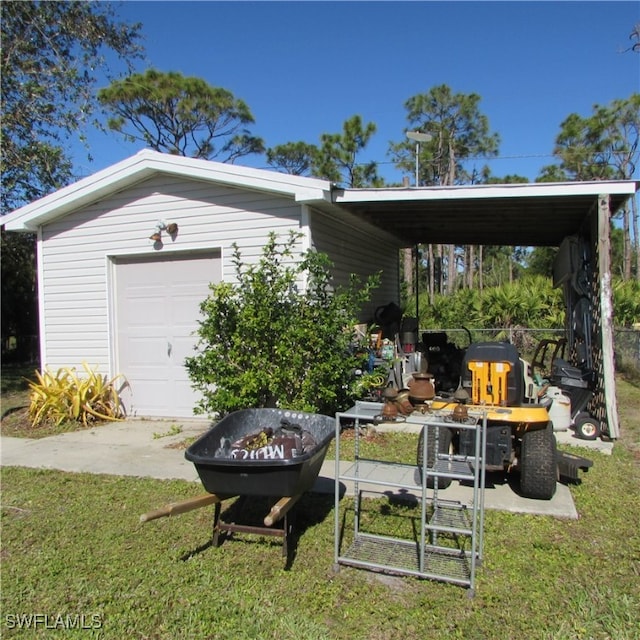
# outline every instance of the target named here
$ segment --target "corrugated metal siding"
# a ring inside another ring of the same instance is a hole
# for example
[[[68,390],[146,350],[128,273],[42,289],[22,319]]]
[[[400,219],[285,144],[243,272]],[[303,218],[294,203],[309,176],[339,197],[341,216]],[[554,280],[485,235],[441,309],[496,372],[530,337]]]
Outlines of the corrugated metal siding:
[[[389,237],[382,234],[374,227],[352,224],[347,220],[339,220],[331,216],[314,211],[311,217],[311,229],[313,248],[329,255],[335,266],[334,277],[337,285],[347,285],[350,273],[357,274],[364,280],[370,275],[381,271],[381,285],[374,293],[371,301],[362,311],[361,322],[369,322],[373,320],[375,309],[392,301],[399,302],[399,256],[397,246],[391,243]]]
[[[243,261],[251,262],[260,255],[268,232],[273,231],[285,238],[290,230],[300,231],[300,205],[285,198],[193,181],[156,177],[71,214],[42,229],[41,263],[40,267],[43,317],[42,321],[43,363],[54,369],[61,366],[79,366],[83,361],[99,366],[99,372],[114,374],[110,367],[109,264],[108,255],[152,255],[158,252],[150,238],[158,221],[175,222],[180,226],[175,242],[165,234],[162,253],[177,251],[196,251],[208,248],[221,248],[223,260],[223,280],[233,281],[235,274],[231,246],[234,241],[239,245]]]

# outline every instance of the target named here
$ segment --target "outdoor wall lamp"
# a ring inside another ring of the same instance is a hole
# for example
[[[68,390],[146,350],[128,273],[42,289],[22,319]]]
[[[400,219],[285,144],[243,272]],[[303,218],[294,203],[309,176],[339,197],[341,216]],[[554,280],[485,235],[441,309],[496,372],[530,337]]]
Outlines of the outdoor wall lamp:
[[[155,226],[155,230],[149,238],[154,241],[155,244],[157,242],[162,243],[162,232],[166,231],[173,241],[175,240],[178,230],[178,224],[174,222],[168,223],[163,221],[159,221]]]

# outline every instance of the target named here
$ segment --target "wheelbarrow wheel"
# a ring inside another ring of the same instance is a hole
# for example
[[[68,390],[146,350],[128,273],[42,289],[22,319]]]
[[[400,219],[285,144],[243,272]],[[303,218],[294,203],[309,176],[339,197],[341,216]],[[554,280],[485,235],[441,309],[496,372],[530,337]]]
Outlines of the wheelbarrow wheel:
[[[574,423],[575,433],[580,439],[587,440],[594,440],[601,434],[601,425],[599,421],[591,416],[588,412],[581,412],[576,417]]]

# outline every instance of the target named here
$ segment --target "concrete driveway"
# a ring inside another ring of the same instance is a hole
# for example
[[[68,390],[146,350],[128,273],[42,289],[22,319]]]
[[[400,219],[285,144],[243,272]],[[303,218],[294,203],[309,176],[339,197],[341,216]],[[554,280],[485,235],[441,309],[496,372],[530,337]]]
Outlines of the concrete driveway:
[[[0,461],[3,466],[17,466],[67,471],[193,481],[202,488],[194,465],[185,459],[183,442],[188,438],[194,438],[206,431],[212,424],[203,420],[130,420],[122,422],[105,424],[95,428],[38,439],[0,438]],[[568,486],[559,483],[553,499],[548,501],[534,500],[519,496],[509,483],[492,475],[488,477],[485,499],[485,508],[576,519],[578,515]],[[336,467],[335,460],[325,460],[313,490],[329,493],[334,493]],[[454,482],[448,489],[439,491],[441,498],[471,503],[473,488]],[[558,441],[591,447],[610,454],[612,444],[599,442],[589,443],[575,439],[570,432],[560,432],[556,434]],[[341,488],[349,494],[353,494],[353,486],[348,482]],[[380,491],[379,487],[369,487],[361,482],[360,489]],[[391,491],[386,494],[392,496],[407,495],[406,491],[395,493]],[[417,491],[408,493],[418,496]],[[343,466],[350,464],[342,461]]]
[[[2,437],[0,459],[2,466],[19,466],[52,469],[74,472],[83,472],[168,479],[199,480],[194,465],[184,458],[184,449],[176,447],[187,438],[198,436],[209,428],[210,423],[205,421],[129,420],[104,424],[94,428],[37,439],[11,438]]]

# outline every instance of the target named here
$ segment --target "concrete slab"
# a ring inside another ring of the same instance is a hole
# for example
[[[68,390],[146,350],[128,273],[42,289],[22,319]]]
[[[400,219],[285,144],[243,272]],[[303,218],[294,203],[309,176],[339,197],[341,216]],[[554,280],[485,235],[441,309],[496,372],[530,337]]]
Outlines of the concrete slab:
[[[59,470],[163,479],[178,479],[200,482],[194,465],[184,458],[184,448],[177,448],[187,438],[195,438],[212,426],[206,421],[129,420],[119,423],[112,423],[86,430],[38,439],[0,438],[0,465],[5,466],[18,466]],[[493,474],[488,477],[485,495],[485,507],[513,512],[537,514],[574,519],[578,517],[568,486],[558,484],[556,494],[551,501],[532,500],[519,496],[513,487],[501,475]],[[315,491],[333,493],[335,489],[334,479],[336,470],[335,461],[325,460],[314,487]],[[459,501],[466,504],[472,502],[473,488],[454,482],[449,488],[440,492],[442,499]],[[385,493],[392,499],[400,498],[411,499],[419,494],[419,487],[414,491],[394,491],[392,483],[388,489],[362,483],[359,489]],[[353,483],[345,482],[340,489],[351,496],[354,490]],[[341,474],[350,462],[341,461]]]
[[[538,500],[522,497],[512,485],[504,478],[504,474],[488,474],[485,491],[485,508],[510,512],[552,516],[567,519],[578,519],[578,514],[569,487],[561,483],[557,484],[556,492],[551,500]],[[377,494],[386,495],[391,500],[415,500],[421,495],[420,488],[396,490],[391,485],[387,488],[361,481],[358,489],[372,495]],[[439,499],[463,503],[470,506],[473,501],[473,487],[454,481],[448,488],[439,490]],[[313,490],[330,492],[335,490],[334,480],[336,471],[334,460],[325,460]],[[350,481],[343,481],[340,491],[350,495],[354,494],[354,484]],[[351,463],[342,461],[340,465],[340,474],[344,473]]]
[[[569,430],[555,432],[557,443],[562,444],[569,445],[586,449],[591,451],[595,451],[610,456],[613,450],[614,442],[603,440],[599,438],[593,441],[580,439],[576,436],[574,431]]]
[[[184,450],[174,447],[187,438],[195,437],[206,431],[211,423],[204,421],[162,421],[128,420],[123,422],[106,424],[94,428],[37,439],[10,438],[2,437],[0,441],[0,463],[4,466],[19,466],[77,472],[99,473],[161,479],[180,479],[195,481],[199,478],[194,466],[184,458]]]

